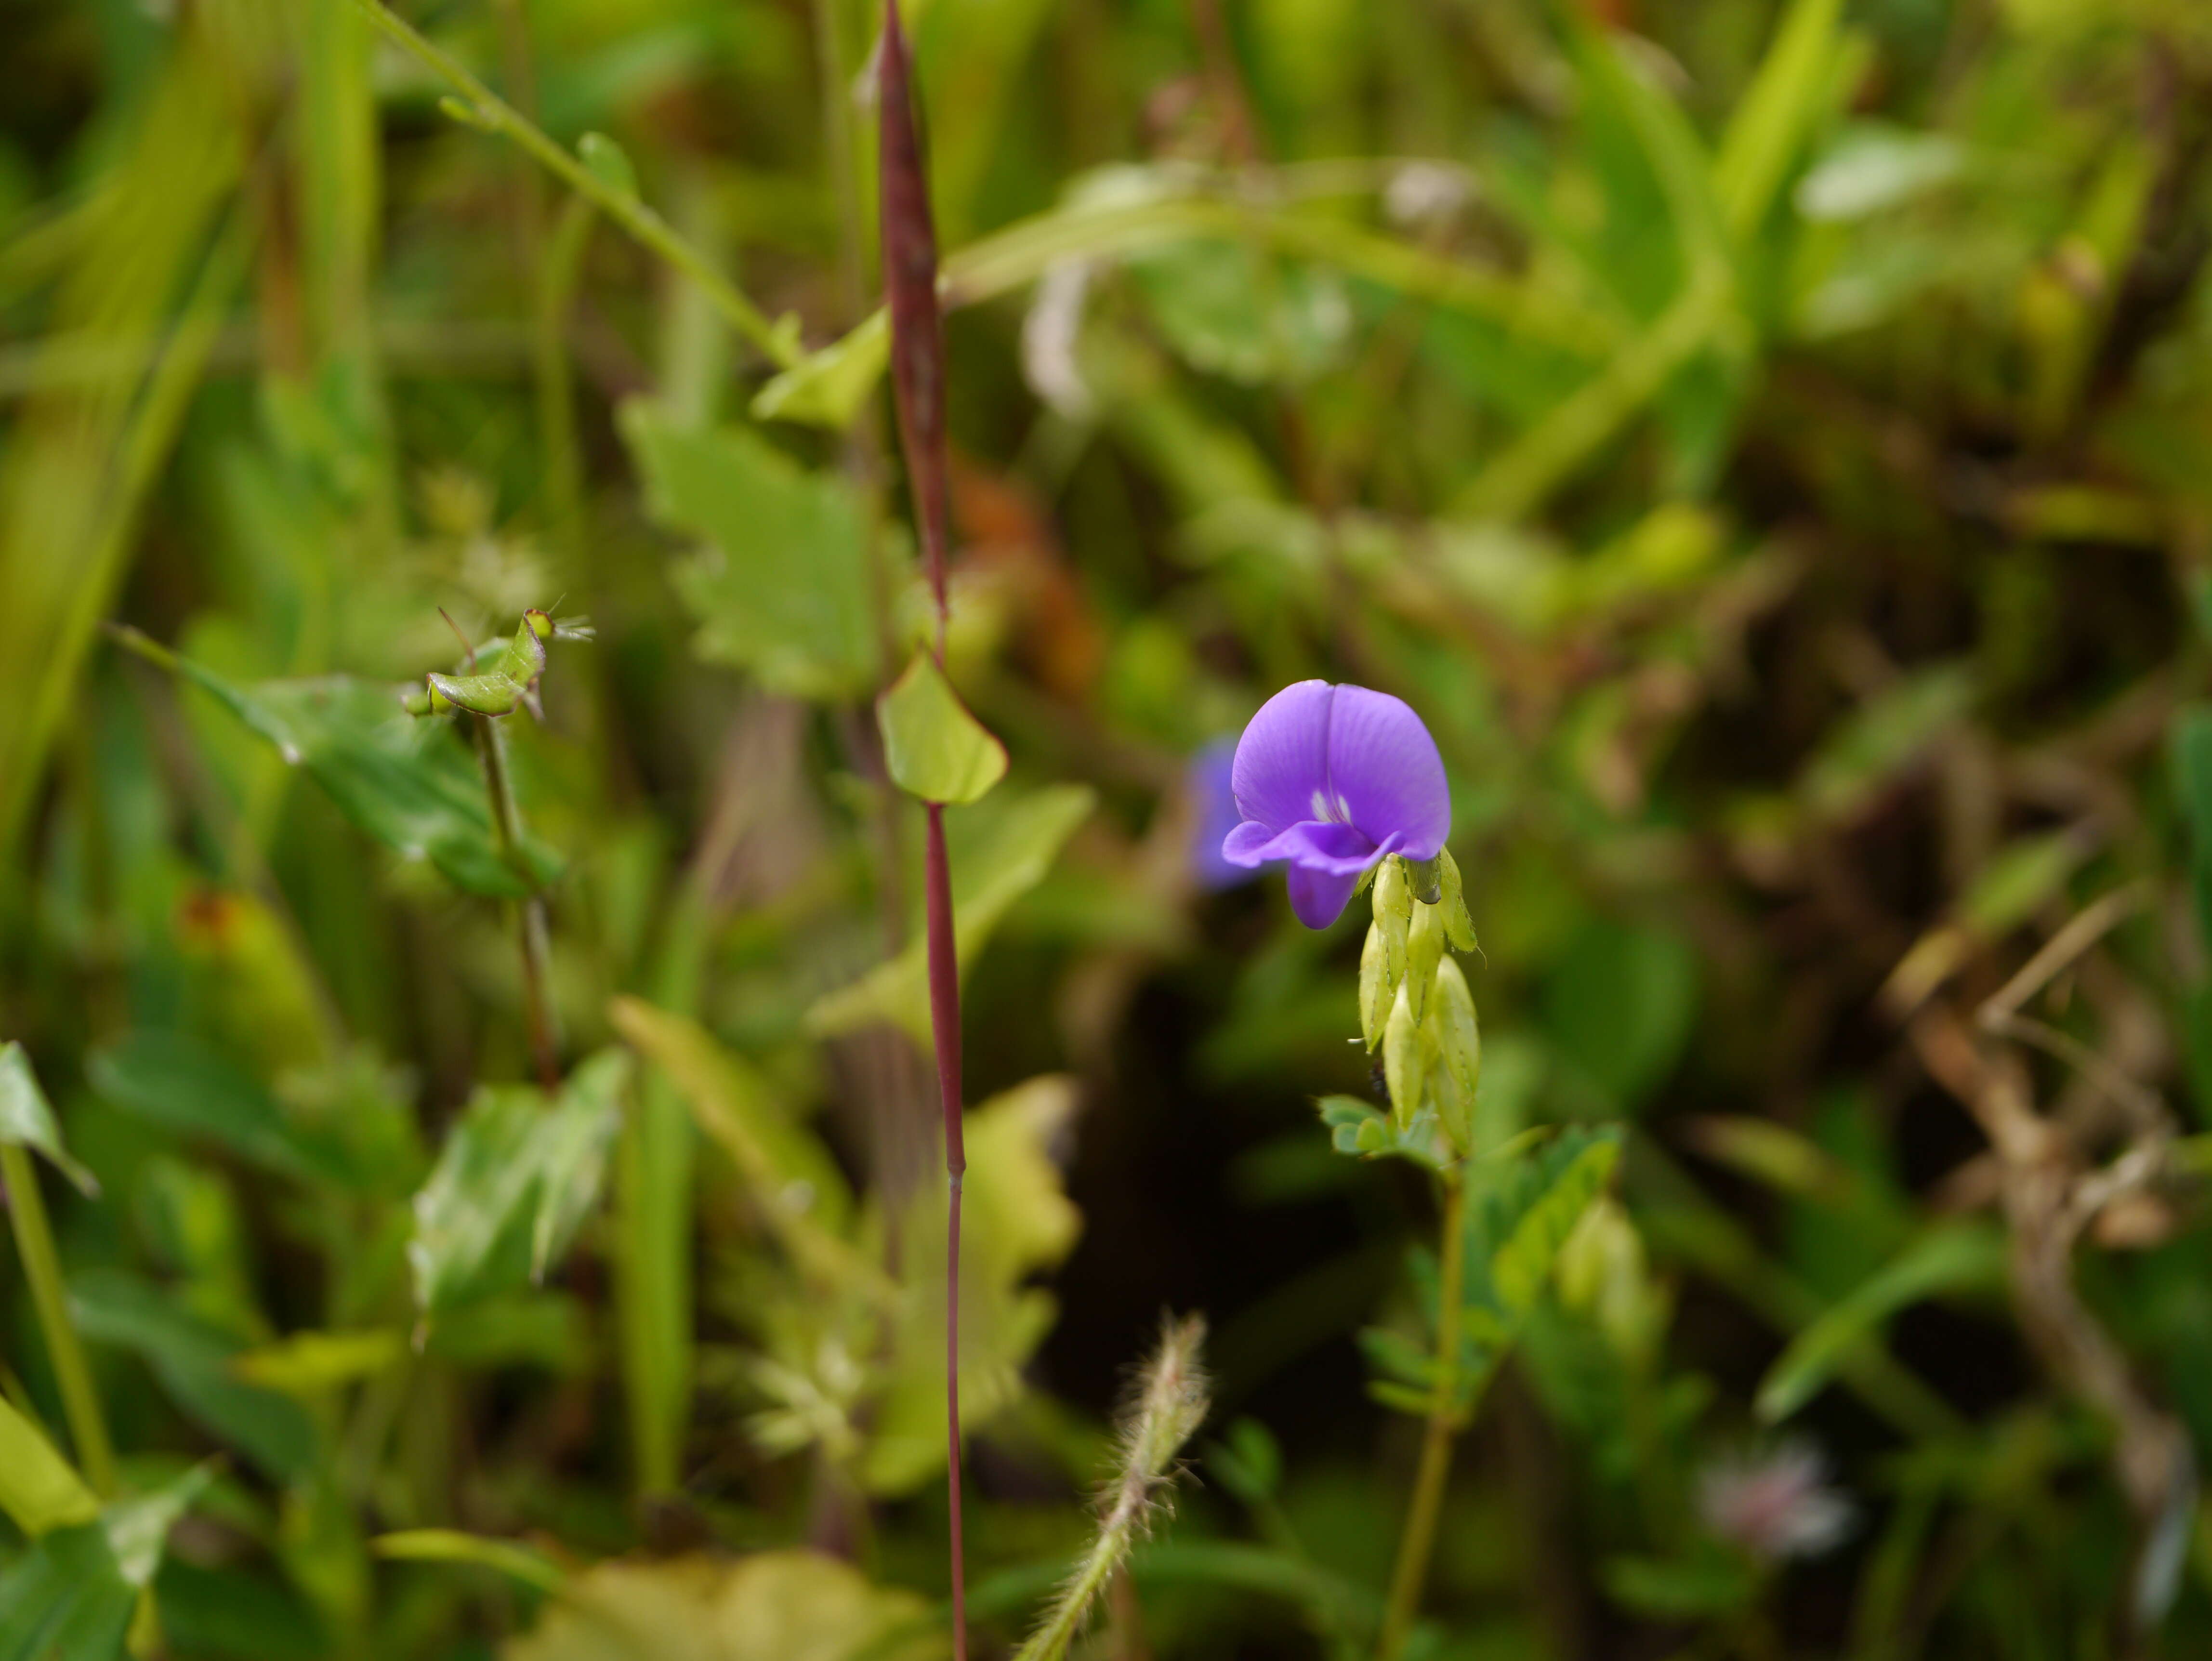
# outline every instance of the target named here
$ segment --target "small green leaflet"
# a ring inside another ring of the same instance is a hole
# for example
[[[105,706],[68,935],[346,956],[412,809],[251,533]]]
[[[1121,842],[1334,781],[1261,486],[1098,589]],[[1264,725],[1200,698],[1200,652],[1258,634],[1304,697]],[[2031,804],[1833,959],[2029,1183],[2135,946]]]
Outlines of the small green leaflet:
[[[902,789],[927,801],[945,804],[971,803],[988,793],[1005,775],[1008,761],[1003,745],[970,715],[932,656],[919,651],[902,674],[878,698],[877,709],[890,776]]]
[[[888,313],[880,308],[848,334],[768,381],[752,400],[751,414],[759,420],[783,420],[842,431],[853,425],[885,372],[889,362],[890,335]]]
[[[11,1041],[0,1045],[0,1141],[27,1147],[46,1158],[87,1196],[97,1193],[99,1185],[90,1171],[65,1151],[52,1108],[33,1072],[27,1055],[19,1043]]]

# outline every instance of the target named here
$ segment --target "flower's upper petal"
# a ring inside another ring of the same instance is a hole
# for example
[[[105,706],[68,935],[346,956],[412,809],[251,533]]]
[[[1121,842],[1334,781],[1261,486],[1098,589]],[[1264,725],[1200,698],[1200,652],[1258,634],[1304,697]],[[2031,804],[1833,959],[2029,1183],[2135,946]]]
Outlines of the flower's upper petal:
[[[1417,861],[1432,859],[1446,843],[1450,825],[1450,799],[1443,766],[1435,742],[1418,715],[1401,700],[1361,686],[1337,686],[1327,723],[1327,764],[1329,788],[1344,816],[1374,843],[1397,843],[1391,850]]]
[[[1294,863],[1286,874],[1289,897],[1295,915],[1309,928],[1318,929],[1328,928],[1342,912],[1358,883],[1358,873],[1339,874]]]
[[[1236,864],[1248,867],[1285,859],[1297,867],[1356,877],[1385,851],[1352,825],[1312,820],[1304,821],[1271,836],[1265,825],[1249,820],[1237,826],[1224,841],[1222,856]]]
[[[1278,833],[1305,820],[1326,817],[1314,804],[1325,784],[1331,707],[1339,689],[1317,679],[1293,684],[1273,695],[1253,718],[1238,742],[1231,773],[1232,789],[1243,816]]]

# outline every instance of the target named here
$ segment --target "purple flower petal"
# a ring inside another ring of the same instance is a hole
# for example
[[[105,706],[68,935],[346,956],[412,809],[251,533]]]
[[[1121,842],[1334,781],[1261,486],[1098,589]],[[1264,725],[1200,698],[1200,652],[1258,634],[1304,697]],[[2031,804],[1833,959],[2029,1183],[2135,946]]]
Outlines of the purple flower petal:
[[[1364,688],[1307,680],[1282,690],[1255,714],[1238,745],[1231,778],[1243,821],[1223,839],[1221,858],[1243,867],[1281,860],[1289,863],[1294,910],[1310,927],[1324,927],[1340,913],[1359,873],[1390,853],[1420,861],[1434,858],[1449,833],[1449,790],[1437,748],[1419,716],[1400,699]]]
[[[1274,695],[1254,717],[1238,742],[1232,769],[1232,788],[1242,815],[1279,832],[1305,820],[1328,817],[1314,806],[1314,794],[1327,774],[1327,740],[1330,711],[1336,689],[1322,680],[1310,680],[1292,684]]]
[[[1240,825],[1224,841],[1223,857],[1239,866],[1254,866],[1285,859],[1302,867],[1357,877],[1389,848],[1380,849],[1352,825],[1308,820],[1270,837],[1266,827],[1249,820]]]
[[[1289,898],[1294,913],[1308,928],[1322,929],[1334,922],[1345,908],[1358,882],[1358,874],[1336,874],[1292,864],[1286,873]]]
[[[1449,830],[1451,800],[1438,748],[1418,715],[1401,699],[1360,686],[1338,686],[1328,723],[1327,752],[1329,786],[1334,800],[1346,811],[1328,817],[1344,818],[1378,845],[1399,838],[1395,851],[1415,861],[1432,859],[1443,847]]]

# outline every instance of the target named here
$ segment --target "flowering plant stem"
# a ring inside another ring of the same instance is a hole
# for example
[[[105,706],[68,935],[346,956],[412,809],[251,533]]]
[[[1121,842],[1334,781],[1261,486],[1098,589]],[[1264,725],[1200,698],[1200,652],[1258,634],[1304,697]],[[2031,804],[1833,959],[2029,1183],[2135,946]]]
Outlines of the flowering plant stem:
[[[1462,1344],[1464,1257],[1465,1184],[1459,1167],[1452,1166],[1443,1172],[1444,1193],[1435,1385],[1413,1489],[1394,1568],[1376,1654],[1377,1661],[1397,1661],[1415,1621],[1433,1551],[1435,1535],[1448,1480],[1455,1439],[1464,1420],[1458,1401],[1458,1366]]]
[[[891,368],[896,411],[915,518],[935,602],[934,657],[939,672],[944,669],[949,608],[946,583],[950,470],[946,453],[945,352],[938,294],[938,260],[909,52],[896,0],[887,0],[878,66],[879,235],[891,331]],[[958,1400],[960,1238],[964,1159],[957,955],[941,800],[927,800],[925,861],[926,945],[932,1024],[944,1125],[948,1207],[945,1305],[949,1551],[953,1645],[956,1661],[967,1658],[961,1445]]]
[[[61,1396],[76,1456],[91,1488],[102,1497],[113,1494],[116,1485],[113,1454],[88,1365],[68,1313],[65,1292],[58,1256],[31,1157],[23,1147],[0,1143],[0,1183],[4,1183],[15,1239]]]
[[[460,113],[470,124],[507,137],[624,228],[635,240],[699,285],[728,321],[780,369],[793,367],[802,356],[795,336],[780,332],[757,305],[738,290],[653,210],[632,193],[607,182],[379,0],[355,0],[373,25],[389,40],[455,89],[465,101]]]
[[[526,1018],[532,1056],[540,1085],[550,1096],[560,1087],[558,1048],[548,998],[550,944],[543,902],[533,885],[518,908]],[[471,715],[476,742],[485,776],[495,843],[502,859],[527,885],[532,880],[520,855],[520,817],[504,759],[502,738],[494,717]]]

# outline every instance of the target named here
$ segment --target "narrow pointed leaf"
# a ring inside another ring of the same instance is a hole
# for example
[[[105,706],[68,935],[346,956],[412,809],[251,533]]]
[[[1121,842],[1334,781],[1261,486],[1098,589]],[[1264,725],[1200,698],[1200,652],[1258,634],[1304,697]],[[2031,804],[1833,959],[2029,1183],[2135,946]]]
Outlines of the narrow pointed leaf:
[[[28,1148],[48,1160],[86,1196],[96,1194],[99,1185],[90,1171],[65,1151],[52,1110],[30,1067],[27,1056],[19,1043],[11,1041],[0,1045],[0,1141]]]

